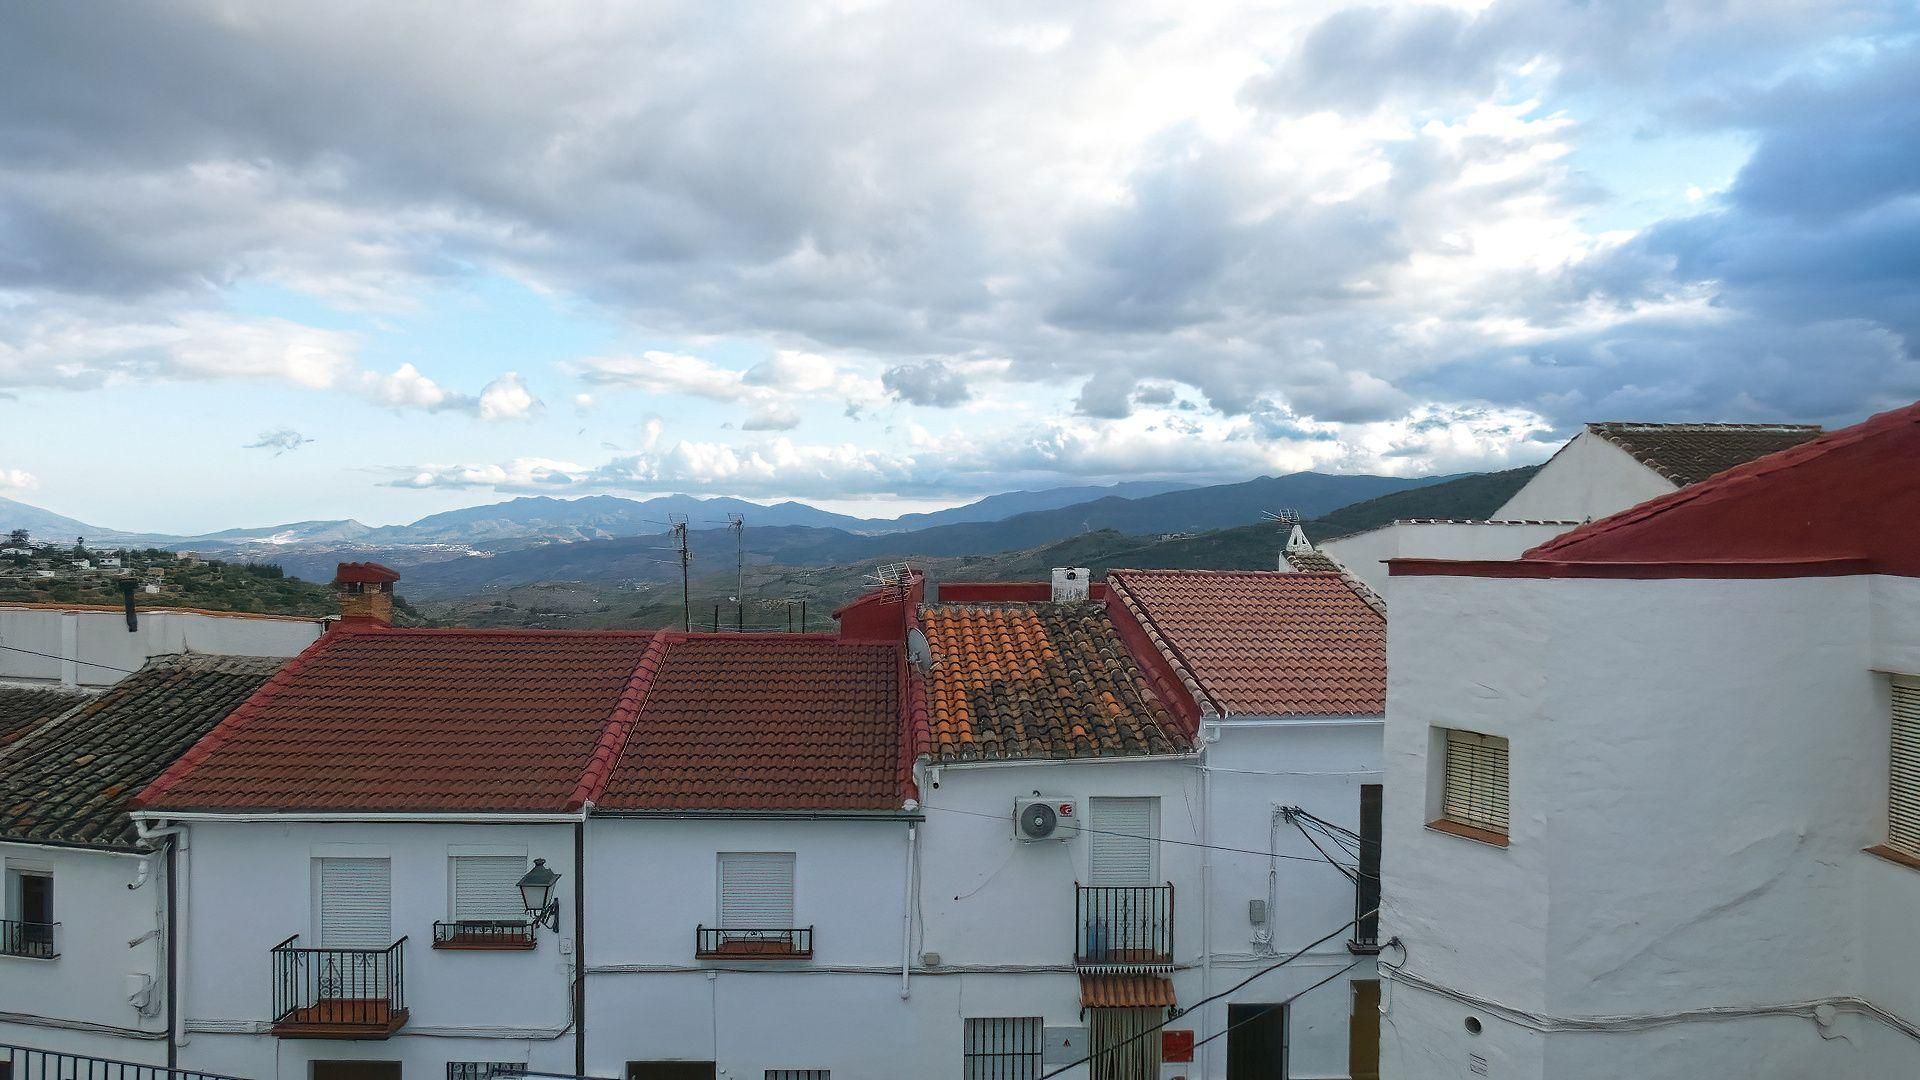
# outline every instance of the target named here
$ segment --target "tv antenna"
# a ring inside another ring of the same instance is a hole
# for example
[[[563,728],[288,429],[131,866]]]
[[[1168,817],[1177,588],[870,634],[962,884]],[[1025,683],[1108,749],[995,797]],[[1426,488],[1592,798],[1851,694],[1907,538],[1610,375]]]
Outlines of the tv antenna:
[[[1262,517],[1288,530],[1287,538],[1283,545],[1283,553],[1279,559],[1280,569],[1288,569],[1285,553],[1304,553],[1313,551],[1313,546],[1306,536],[1301,526],[1301,514],[1297,508],[1284,508],[1274,512],[1262,511]]]
[[[739,513],[728,513],[728,528],[735,534],[737,559],[735,601],[737,605],[744,605],[744,516]]]
[[[683,513],[669,513],[668,518],[678,551],[679,563],[682,573],[683,631],[690,631],[690,595],[689,574],[690,558],[688,528],[688,516]]]

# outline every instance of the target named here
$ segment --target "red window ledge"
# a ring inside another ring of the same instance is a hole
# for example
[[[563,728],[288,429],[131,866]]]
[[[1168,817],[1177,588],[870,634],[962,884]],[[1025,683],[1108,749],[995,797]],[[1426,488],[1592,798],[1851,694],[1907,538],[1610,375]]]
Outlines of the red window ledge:
[[[1864,848],[1864,852],[1910,869],[1920,870],[1920,858],[1887,845],[1883,844]]]
[[[1505,849],[1509,844],[1508,835],[1504,833],[1469,825],[1443,818],[1428,822],[1426,827],[1431,830],[1456,836],[1473,841]]]

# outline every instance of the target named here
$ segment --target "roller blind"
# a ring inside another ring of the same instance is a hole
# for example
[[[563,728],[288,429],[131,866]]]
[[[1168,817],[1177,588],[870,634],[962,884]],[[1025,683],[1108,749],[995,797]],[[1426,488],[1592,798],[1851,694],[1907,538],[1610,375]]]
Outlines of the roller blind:
[[[519,879],[526,873],[526,859],[520,856],[455,856],[450,859],[453,897],[453,918],[457,921],[526,921],[526,911],[518,886]]]
[[[1920,682],[1896,680],[1892,686],[1888,845],[1903,852],[1920,857]]]
[[[793,853],[729,853],[719,854],[720,922],[724,929],[786,929],[794,926],[794,873],[795,857]]]
[[[1507,738],[1449,729],[1446,736],[1443,816],[1449,820],[1501,833],[1507,832],[1509,825],[1509,748]]]
[[[1097,886],[1149,886],[1154,884],[1154,822],[1157,799],[1098,797],[1091,800],[1090,883]]]
[[[392,943],[390,911],[390,880],[388,859],[325,858],[319,860],[319,944],[324,948],[384,948]]]

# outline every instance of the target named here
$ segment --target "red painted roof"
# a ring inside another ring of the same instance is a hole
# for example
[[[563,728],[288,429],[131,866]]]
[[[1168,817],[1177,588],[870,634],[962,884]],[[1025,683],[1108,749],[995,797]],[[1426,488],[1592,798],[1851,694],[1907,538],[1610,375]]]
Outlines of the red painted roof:
[[[640,713],[596,806],[603,809],[713,809],[898,810],[904,798],[900,782],[900,652],[898,644],[846,643],[830,635],[662,635],[656,668],[646,676]]]
[[[1863,560],[1867,571],[1920,577],[1920,544],[1914,540],[1914,523],[1920,520],[1920,402],[1719,473],[1709,479],[1584,526],[1531,549],[1522,558],[1529,562],[1640,564],[1707,563],[1725,566]]]
[[[590,796],[621,745],[637,704],[637,673],[654,635],[628,632],[340,628],[326,634],[279,672],[141,793],[134,806],[150,809],[566,812]]]
[[[381,564],[370,562],[344,562],[338,564],[335,579],[335,583],[350,583],[355,582],[373,584],[398,582],[401,575],[396,571]]]
[[[1221,715],[1376,715],[1385,712],[1385,619],[1338,574],[1305,572],[1172,570],[1112,570],[1107,577],[1118,621],[1130,615],[1200,704],[1202,699]]]
[[[1174,988],[1171,980],[1163,976],[1147,974],[1081,974],[1080,979],[1081,1008],[1170,1008],[1177,1004]]]

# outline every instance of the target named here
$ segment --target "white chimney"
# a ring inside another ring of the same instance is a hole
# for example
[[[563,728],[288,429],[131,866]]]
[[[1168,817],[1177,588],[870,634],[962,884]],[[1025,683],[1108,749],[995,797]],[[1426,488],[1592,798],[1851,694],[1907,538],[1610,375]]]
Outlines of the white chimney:
[[[1083,567],[1076,568],[1054,568],[1051,573],[1051,600],[1056,603],[1082,602],[1088,600],[1090,595],[1089,570]]]

